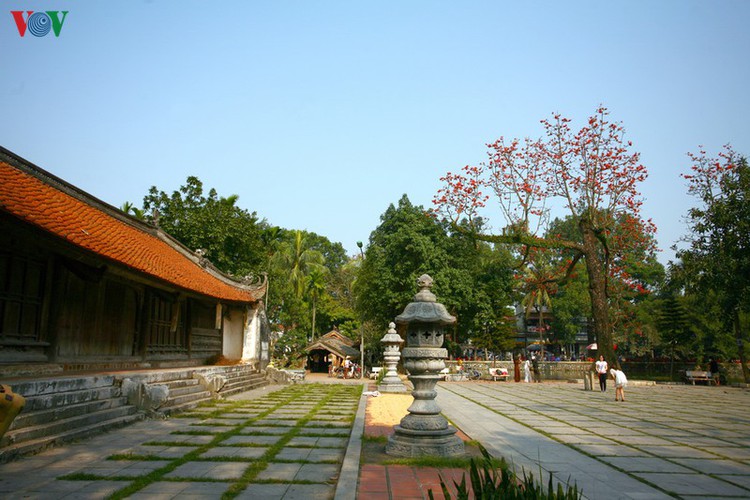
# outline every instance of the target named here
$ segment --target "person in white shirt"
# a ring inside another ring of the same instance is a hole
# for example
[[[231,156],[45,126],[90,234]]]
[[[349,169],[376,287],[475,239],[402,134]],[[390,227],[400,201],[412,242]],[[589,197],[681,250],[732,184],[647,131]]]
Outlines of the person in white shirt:
[[[529,359],[527,357],[524,362],[523,367],[524,365],[524,382],[526,383],[530,383],[531,381],[531,363]]]
[[[624,402],[624,387],[627,386],[628,381],[626,376],[623,371],[612,368],[610,371],[610,373],[614,379],[615,383],[616,393],[616,401],[620,400]]]
[[[599,378],[600,388],[602,392],[606,392],[606,385],[608,373],[608,365],[603,356],[599,356],[599,360],[595,364],[595,368]]]

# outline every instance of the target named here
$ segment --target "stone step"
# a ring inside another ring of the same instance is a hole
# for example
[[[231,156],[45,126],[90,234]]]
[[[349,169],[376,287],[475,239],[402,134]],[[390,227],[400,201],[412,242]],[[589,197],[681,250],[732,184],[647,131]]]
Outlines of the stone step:
[[[180,408],[185,407],[189,408],[194,407],[203,402],[211,401],[213,398],[210,392],[204,390],[200,390],[174,397],[171,394],[166,404],[159,408],[159,412],[164,413],[168,408],[170,413],[174,413],[176,408]]]
[[[175,388],[170,388],[169,393],[169,400],[175,399],[182,396],[199,393],[207,392],[196,380],[196,383],[192,385],[179,387]]]
[[[9,431],[25,427],[44,424],[50,422],[54,422],[81,415],[85,415],[102,410],[127,405],[127,399],[123,397],[112,397],[108,398],[98,398],[80,403],[73,403],[55,406],[49,409],[30,411],[28,401],[24,409],[15,419]]]
[[[204,390],[202,394],[195,393],[191,395],[183,396],[173,399],[171,397],[168,403],[158,409],[156,413],[160,415],[167,416],[192,409],[203,403],[207,403],[213,401],[214,399],[210,393]]]
[[[138,413],[135,407],[131,406],[123,406],[121,405],[99,410],[91,413],[81,414],[63,419],[46,422],[35,425],[26,426],[6,433],[2,440],[8,445],[11,445],[22,442],[40,439],[46,439],[50,436],[55,436],[63,434],[72,429],[81,428],[87,428],[98,425],[103,428],[107,427],[109,421],[117,421],[122,418],[132,416]]]
[[[14,385],[13,392],[22,395],[26,400],[25,406],[22,415],[28,413],[52,409],[64,406],[80,404],[85,402],[101,400],[119,397],[120,393],[119,387],[111,385],[102,387],[94,387],[87,389],[68,391],[63,391],[55,393],[48,393],[32,395],[26,392],[22,386],[18,391]]]
[[[155,385],[165,385],[169,388],[170,392],[175,390],[186,389],[191,389],[199,385],[199,380],[192,378],[188,378],[186,379],[182,379],[166,381],[152,384]]]
[[[42,437],[19,442],[0,448],[0,463],[11,461],[21,456],[39,452],[54,445],[75,440],[86,438],[113,428],[120,427],[134,423],[145,418],[143,413],[135,412],[130,414],[124,415],[116,418],[98,422],[79,427],[72,427],[53,434],[47,434]]]
[[[108,388],[114,385],[115,377],[110,375],[103,375],[99,376],[68,377],[39,380],[26,380],[22,379],[14,380],[9,382],[14,392],[22,395],[28,399],[34,397],[70,392],[85,391],[100,388]]]
[[[262,376],[253,376],[249,377],[228,381],[219,393],[224,396],[231,395],[251,390],[256,388],[265,386],[269,384],[268,380]]]
[[[204,388],[194,374],[199,373],[210,380],[215,375],[222,375],[226,381],[218,397],[234,394],[267,384],[265,377],[248,365],[213,367],[196,367],[151,371],[120,372],[115,374],[101,374],[74,376],[54,377],[47,379],[15,379],[9,382],[13,391],[26,397],[26,405],[0,443],[0,463],[22,455],[39,451],[58,442],[86,437],[114,426],[124,425],[145,418],[146,413],[129,404],[121,389],[122,380],[129,379],[138,383],[166,385],[170,391],[166,403],[155,413],[165,415],[181,412],[213,400],[212,394]]]

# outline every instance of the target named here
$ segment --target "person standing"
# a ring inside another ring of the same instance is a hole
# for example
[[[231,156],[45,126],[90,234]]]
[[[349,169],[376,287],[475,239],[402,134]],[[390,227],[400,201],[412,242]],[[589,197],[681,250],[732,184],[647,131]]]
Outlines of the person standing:
[[[534,382],[539,383],[541,382],[541,376],[538,357],[534,355],[532,355],[532,368],[533,372]]]
[[[528,358],[524,360],[524,382],[526,383],[530,383],[531,381],[531,364]]]
[[[606,385],[608,374],[608,365],[603,356],[599,355],[599,360],[595,364],[595,368],[599,378],[600,389],[602,393],[606,391]]]
[[[709,368],[711,375],[713,381],[716,386],[720,386],[720,372],[718,363],[715,358],[711,358],[709,364]]]
[[[520,382],[521,378],[520,372],[521,372],[520,366],[521,364],[521,360],[520,355],[516,355],[514,358],[514,380],[516,383]]]
[[[613,368],[610,371],[610,373],[614,379],[616,394],[615,401],[625,401],[624,396],[624,389],[627,385],[628,381],[626,376],[623,371]]]

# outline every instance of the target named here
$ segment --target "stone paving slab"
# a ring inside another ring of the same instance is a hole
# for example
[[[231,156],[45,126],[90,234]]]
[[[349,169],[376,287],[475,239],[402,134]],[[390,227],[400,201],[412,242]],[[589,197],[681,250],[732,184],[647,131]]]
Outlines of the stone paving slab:
[[[176,498],[183,499],[203,499],[207,500],[213,498],[220,499],[224,492],[230,487],[230,483],[202,483],[190,481],[192,482],[155,482],[128,498],[142,500],[164,500]]]
[[[214,435],[191,435],[169,434],[171,435],[160,438],[147,440],[150,442],[169,443],[174,446],[185,445],[196,445],[198,446],[207,444],[216,438]]]
[[[297,425],[297,420],[291,420],[287,419],[283,420],[277,419],[270,419],[266,418],[261,420],[256,421],[256,424],[262,426],[268,426],[289,427],[293,427]]]
[[[110,460],[104,460],[90,465],[85,472],[99,476],[106,477],[122,476],[135,477],[145,475],[170,463],[168,460],[148,461]]]
[[[657,484],[666,490],[682,496],[698,496],[703,498],[732,497],[748,498],[749,494],[747,490],[733,485],[725,481],[704,475],[677,473],[634,473],[635,476],[642,478],[652,484]]]
[[[235,446],[216,446],[200,454],[200,458],[210,458],[223,457],[249,459],[257,459],[263,456],[268,451],[269,447],[257,447]]]
[[[285,427],[254,426],[250,425],[243,428],[240,432],[242,434],[259,434],[278,435],[282,435],[288,433],[289,429]]]
[[[479,440],[494,454],[534,472],[541,468],[561,481],[568,475],[581,487],[586,498],[746,498],[750,497],[750,391],[741,388],[685,386],[636,386],[626,389],[626,403],[613,403],[611,393],[589,392],[574,384],[550,383],[539,384],[441,383],[437,401],[448,418],[473,438]],[[547,423],[550,416],[581,431]]]
[[[725,474],[733,474],[750,476],[750,464],[742,463],[730,460],[717,459],[711,460],[688,458],[677,458],[673,460],[676,464],[681,464],[694,470],[702,471],[707,474],[712,474],[716,475]]]
[[[186,478],[193,481],[208,480],[222,480],[239,479],[247,468],[249,464],[246,462],[232,462],[201,461],[197,462],[188,462],[179,466],[175,470],[168,473],[163,477],[168,478]]]
[[[126,455],[147,456],[157,456],[167,459],[178,458],[198,448],[197,446],[172,446],[150,445],[138,445],[126,450]]]
[[[221,442],[221,445],[273,445],[280,441],[281,437],[276,435],[239,435],[235,436],[232,436]]]
[[[240,395],[196,410],[187,418],[145,421],[87,440],[48,450],[35,456],[0,465],[0,498],[102,499],[137,484],[143,487],[127,498],[170,499],[221,499],[231,488],[238,498],[329,499],[333,497],[352,422],[346,422],[343,427],[329,429],[307,425],[326,403],[337,403],[349,408],[360,399],[360,386],[289,386],[275,388],[276,392],[257,390],[245,399]],[[286,446],[294,439],[309,439],[304,448]],[[301,399],[314,399],[314,404],[294,405]],[[294,463],[280,463],[285,460],[299,460]],[[264,397],[262,405],[254,397]],[[193,435],[194,431],[211,435]],[[297,436],[305,431],[311,436]],[[275,484],[261,484],[266,479]],[[158,456],[159,460],[145,459]]]

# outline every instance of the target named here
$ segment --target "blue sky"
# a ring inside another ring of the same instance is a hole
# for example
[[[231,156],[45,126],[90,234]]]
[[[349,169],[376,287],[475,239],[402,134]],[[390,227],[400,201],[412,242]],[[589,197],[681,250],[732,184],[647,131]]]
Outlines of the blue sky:
[[[310,230],[342,243],[351,255],[379,223],[379,216],[405,192],[413,203],[430,206],[442,174],[485,159],[485,144],[499,137],[537,137],[543,133],[538,121],[558,111],[580,123],[601,104],[610,108],[613,120],[622,121],[651,175],[642,188],[645,199],[643,215],[656,221],[663,263],[673,256],[668,248],[686,233],[682,218],[693,203],[679,174],[689,167],[685,153],[702,144],[714,152],[726,142],[750,156],[748,83],[750,79],[750,1],[511,2],[357,1],[172,1],[6,0],[0,18],[0,144],[114,206],[129,200],[139,205],[151,185],[171,193],[193,174],[222,195],[239,194],[239,205],[282,227]],[[11,11],[69,11],[59,36],[19,36]]]

